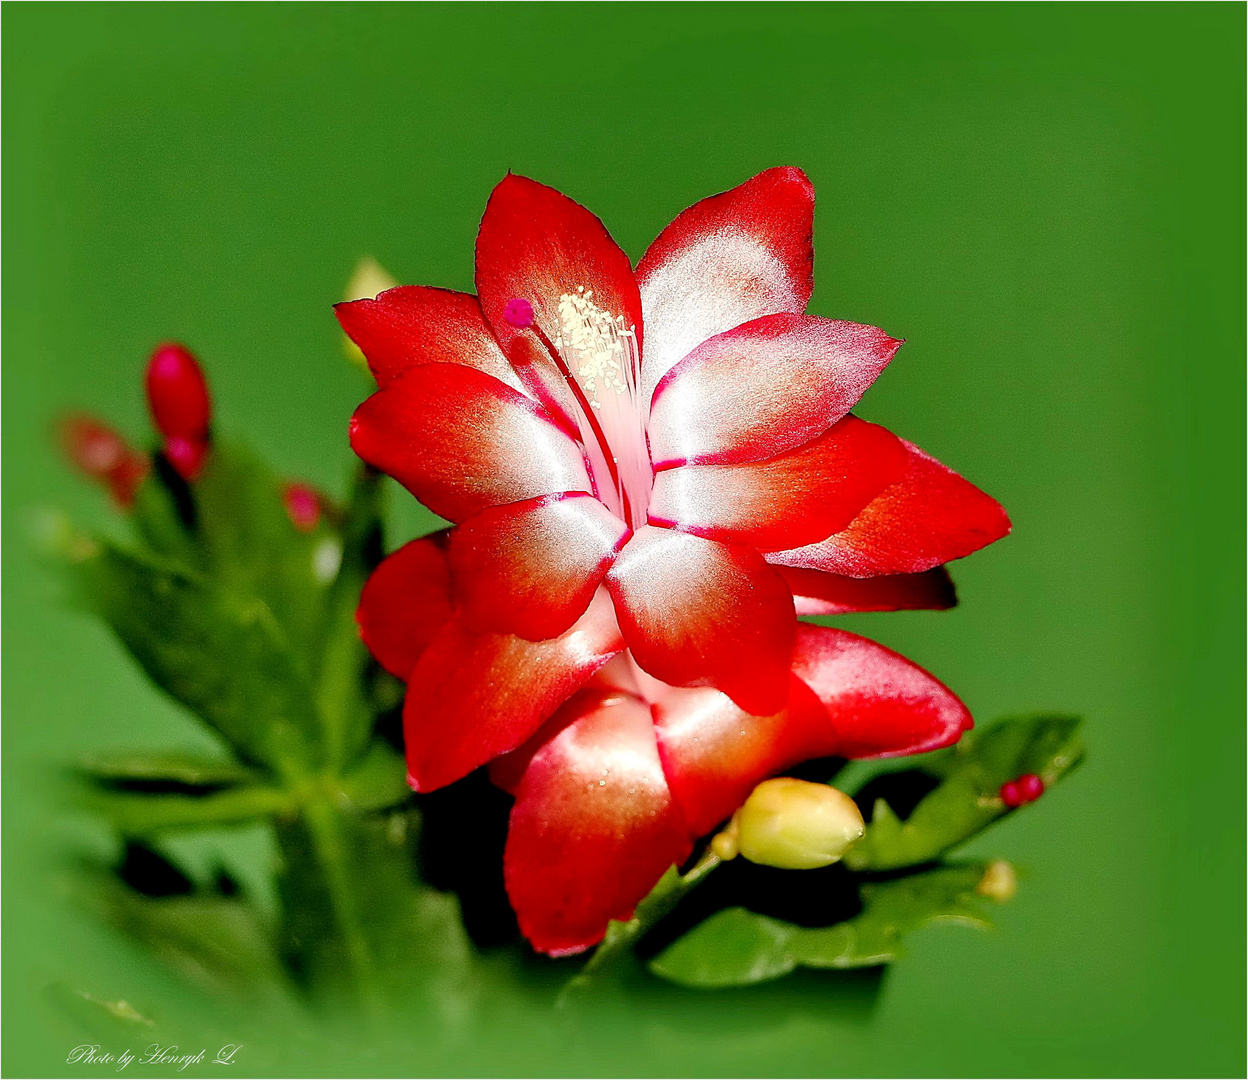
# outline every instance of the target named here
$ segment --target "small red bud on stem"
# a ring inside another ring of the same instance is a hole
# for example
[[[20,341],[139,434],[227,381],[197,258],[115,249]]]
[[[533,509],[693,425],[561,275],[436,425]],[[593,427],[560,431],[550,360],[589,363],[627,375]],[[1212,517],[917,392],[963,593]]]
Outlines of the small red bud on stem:
[[[1014,809],[1034,801],[1042,795],[1045,789],[1044,781],[1037,775],[1033,773],[1028,773],[1002,785],[999,792],[1001,799],[1009,809]]]
[[[145,381],[149,405],[155,426],[165,438],[165,456],[176,471],[187,481],[194,480],[203,467],[210,445],[211,401],[206,380],[198,361],[183,345],[173,343],[159,345],[153,352],[147,368]]]

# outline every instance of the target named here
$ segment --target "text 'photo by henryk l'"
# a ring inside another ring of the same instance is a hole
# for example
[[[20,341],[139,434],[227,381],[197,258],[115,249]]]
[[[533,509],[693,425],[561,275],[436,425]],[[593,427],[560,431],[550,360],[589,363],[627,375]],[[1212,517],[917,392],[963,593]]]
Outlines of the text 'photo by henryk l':
[[[8,1077],[1233,1077],[1245,1074],[1245,26],[1242,3],[494,3],[16,4],[3,4],[3,1076]]]

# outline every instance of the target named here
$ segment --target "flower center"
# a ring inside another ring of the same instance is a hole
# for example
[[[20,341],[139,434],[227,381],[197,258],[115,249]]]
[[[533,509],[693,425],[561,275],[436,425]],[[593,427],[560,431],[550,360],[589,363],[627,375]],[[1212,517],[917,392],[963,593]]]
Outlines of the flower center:
[[[575,292],[562,293],[557,304],[558,328],[552,341],[534,322],[529,328],[537,335],[571,388],[577,420],[590,469],[599,498],[634,530],[645,523],[653,479],[645,430],[647,411],[643,409],[640,390],[640,353],[634,326],[595,303],[593,290],[580,285]]]

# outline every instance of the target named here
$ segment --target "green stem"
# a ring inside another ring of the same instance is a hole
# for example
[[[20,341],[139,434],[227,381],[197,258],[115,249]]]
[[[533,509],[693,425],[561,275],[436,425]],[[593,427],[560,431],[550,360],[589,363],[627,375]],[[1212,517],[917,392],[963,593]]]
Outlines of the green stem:
[[[368,1016],[375,1020],[381,1016],[383,1002],[373,958],[357,903],[358,894],[353,888],[349,867],[350,853],[340,812],[325,799],[313,799],[306,804],[302,814],[312,846],[314,856],[321,869],[333,920],[341,935],[352,983]]]
[[[363,747],[369,729],[368,718],[359,714],[359,688],[368,657],[356,630],[355,615],[362,587],[382,555],[381,502],[383,497],[382,474],[366,465],[357,472],[344,514],[340,568],[326,598],[326,623],[324,637],[319,646],[315,695],[324,726],[325,759],[332,767],[345,767]]]
[[[708,847],[696,864],[684,875],[669,873],[638,906],[633,917],[626,922],[612,922],[608,930],[607,935],[581,971],[564,986],[557,1003],[560,1008],[566,1006],[571,996],[594,982],[597,976],[611,969],[632,951],[635,945],[663,918],[667,915],[723,861]]]

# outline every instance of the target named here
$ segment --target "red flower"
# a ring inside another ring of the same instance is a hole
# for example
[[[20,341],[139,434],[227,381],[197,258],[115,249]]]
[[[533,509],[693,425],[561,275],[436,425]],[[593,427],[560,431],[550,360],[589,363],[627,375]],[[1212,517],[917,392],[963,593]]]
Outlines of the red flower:
[[[343,327],[366,355],[380,387],[351,420],[352,446],[458,527],[401,549],[382,564],[364,591],[359,620],[380,663],[409,682],[405,722],[410,780],[419,791],[439,787],[496,758],[495,777],[517,793],[507,854],[508,889],[526,935],[543,952],[572,952],[600,938],[609,917],[626,917],[663,870],[736,807],[759,779],[807,758],[834,753],[857,757],[931,749],[955,740],[971,719],[950,691],[902,658],[852,634],[798,624],[794,614],[948,606],[954,601],[943,565],[1005,535],[1009,519],[992,499],[912,445],[848,412],[901,344],[876,328],[802,314],[811,291],[813,189],[800,170],[776,168],[681,213],[635,268],[592,214],[547,186],[509,174],[490,198],[477,243],[477,296],[406,286],[336,308]]]

